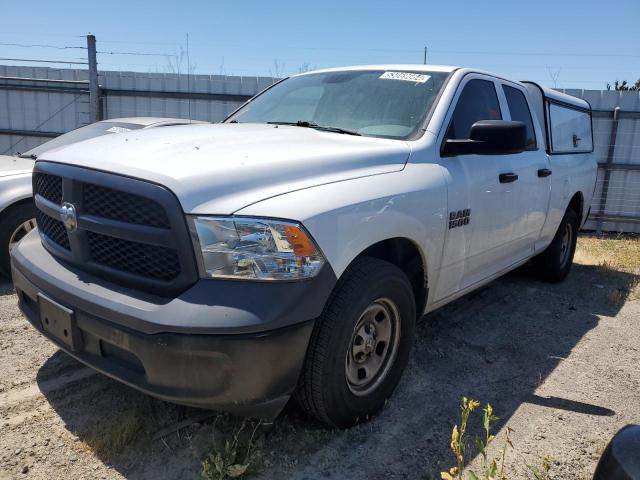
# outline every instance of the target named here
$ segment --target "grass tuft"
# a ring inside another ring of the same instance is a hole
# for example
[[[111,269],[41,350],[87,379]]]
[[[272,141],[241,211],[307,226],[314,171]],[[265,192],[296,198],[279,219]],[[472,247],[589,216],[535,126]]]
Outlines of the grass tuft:
[[[258,454],[254,448],[254,441],[256,433],[261,424],[260,422],[256,423],[253,429],[247,429],[247,421],[243,421],[239,426],[233,428],[232,432],[225,438],[221,448],[214,448],[212,452],[206,457],[202,464],[202,477],[206,480],[222,480],[235,478],[239,478],[251,473],[255,473]]]
[[[578,238],[575,258],[576,262],[586,264],[596,265],[611,269],[624,271],[632,273],[640,273],[640,237],[636,236],[594,235],[582,235]]]
[[[595,265],[605,274],[603,278],[612,277],[618,272],[624,272],[629,274],[623,285],[609,285],[605,300],[612,304],[620,304],[628,300],[640,300],[640,236],[602,235],[581,235],[578,240],[575,258],[576,263],[587,265]]]
[[[140,435],[143,430],[143,423],[139,410],[126,410],[114,418],[110,419],[106,426],[102,426],[86,435],[84,440],[89,449],[95,453],[100,459],[107,459],[122,452],[126,447],[140,437]]]

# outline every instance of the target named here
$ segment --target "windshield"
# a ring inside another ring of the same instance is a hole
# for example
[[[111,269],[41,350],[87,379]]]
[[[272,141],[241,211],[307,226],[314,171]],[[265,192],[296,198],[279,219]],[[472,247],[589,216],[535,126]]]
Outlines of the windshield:
[[[306,74],[286,79],[252,100],[225,121],[227,122],[250,123],[290,123],[305,127],[330,127],[369,136],[399,139],[408,139],[420,128],[449,74],[441,72],[426,72],[364,70]]]
[[[19,155],[22,158],[30,158],[37,159],[43,153],[49,150],[96,137],[112,133],[119,133],[142,128],[144,125],[130,123],[116,122],[107,122],[103,121],[88,125],[74,130],[59,136],[26,152]]]

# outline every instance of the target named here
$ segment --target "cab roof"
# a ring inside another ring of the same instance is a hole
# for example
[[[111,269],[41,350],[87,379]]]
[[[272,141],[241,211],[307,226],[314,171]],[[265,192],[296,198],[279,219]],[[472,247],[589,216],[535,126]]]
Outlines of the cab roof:
[[[460,68],[460,67],[453,66],[422,64],[372,64],[370,65],[362,65],[339,67],[329,68],[310,71],[299,74],[300,75],[315,73],[322,73],[346,71],[371,70],[405,70],[414,71],[437,72],[450,73]]]

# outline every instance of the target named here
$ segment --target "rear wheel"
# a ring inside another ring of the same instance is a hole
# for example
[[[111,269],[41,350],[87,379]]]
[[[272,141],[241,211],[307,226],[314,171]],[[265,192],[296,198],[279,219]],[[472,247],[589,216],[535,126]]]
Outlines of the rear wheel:
[[[10,251],[25,235],[36,227],[35,214],[35,210],[32,203],[21,203],[8,208],[0,214],[0,273],[10,277]]]
[[[395,388],[407,363],[412,342],[416,315],[413,290],[405,274],[393,264],[374,258],[362,257],[357,259],[342,276],[323,313],[315,325],[295,397],[304,410],[329,426],[343,428],[365,421],[382,407]]]
[[[571,268],[575,251],[579,226],[579,220],[576,212],[572,209],[568,209],[566,212],[555,236],[551,243],[544,252],[534,258],[534,263],[537,273],[543,280],[554,283],[563,281],[569,273]]]

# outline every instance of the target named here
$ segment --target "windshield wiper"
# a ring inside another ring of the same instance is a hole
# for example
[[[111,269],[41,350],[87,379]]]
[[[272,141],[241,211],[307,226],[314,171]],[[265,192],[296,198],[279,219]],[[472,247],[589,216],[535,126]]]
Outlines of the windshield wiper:
[[[27,158],[35,160],[37,160],[37,155],[33,154],[21,154],[17,156],[20,158]]]
[[[266,123],[268,124],[297,126],[300,127],[312,128],[323,131],[327,131],[336,133],[352,135],[359,136],[363,136],[359,132],[352,130],[345,129],[338,127],[318,125],[318,124],[313,122],[307,121],[285,122],[271,121]]]

